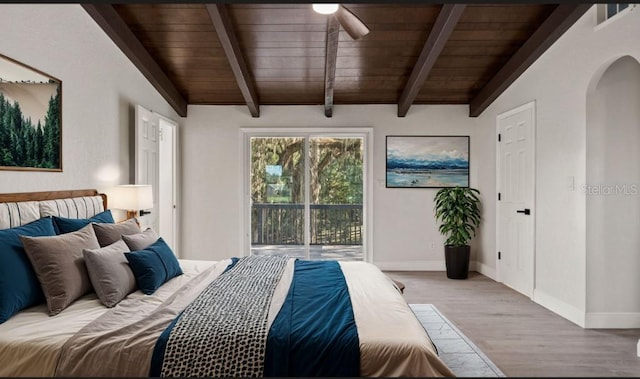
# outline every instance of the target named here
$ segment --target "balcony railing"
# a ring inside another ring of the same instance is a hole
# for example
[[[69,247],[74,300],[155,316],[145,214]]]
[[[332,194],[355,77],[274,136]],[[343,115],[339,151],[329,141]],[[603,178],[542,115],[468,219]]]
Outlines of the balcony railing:
[[[304,204],[285,204],[253,203],[252,208],[252,245],[304,245]],[[329,205],[311,204],[310,209],[310,245],[362,245],[362,204],[343,204]]]

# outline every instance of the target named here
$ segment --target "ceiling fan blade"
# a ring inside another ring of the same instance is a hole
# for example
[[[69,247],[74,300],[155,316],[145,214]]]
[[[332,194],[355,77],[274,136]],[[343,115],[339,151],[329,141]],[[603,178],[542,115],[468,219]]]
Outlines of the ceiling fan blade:
[[[344,6],[340,5],[338,9],[335,14],[336,17],[343,28],[354,40],[356,40],[368,34],[370,30],[359,18]]]

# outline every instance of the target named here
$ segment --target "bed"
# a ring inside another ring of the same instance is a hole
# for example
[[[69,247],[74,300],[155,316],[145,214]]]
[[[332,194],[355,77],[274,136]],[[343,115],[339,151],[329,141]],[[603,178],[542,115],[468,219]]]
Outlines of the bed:
[[[61,301],[50,291],[38,259],[52,259],[46,251],[35,256],[33,243],[62,238],[63,232],[55,235],[20,237],[46,297],[35,300],[5,318],[0,327],[0,376],[411,376],[430,377],[455,375],[440,359],[429,337],[393,282],[374,265],[362,262],[308,261],[283,257],[244,257],[240,254],[221,261],[199,261],[173,258],[178,266],[173,268],[158,252],[149,255],[163,264],[166,279],[150,291],[143,276],[135,277],[138,286],[107,307],[98,283],[92,288],[76,289],[78,296],[63,299],[65,303],[52,310],[50,302]],[[106,196],[94,190],[78,190],[12,194],[0,194],[0,234],[0,244],[10,231],[36,224],[46,217],[72,224],[93,220],[68,236],[96,229],[114,230],[126,226],[95,218],[108,212]],[[151,247],[126,249],[126,259],[138,259],[160,242],[160,238]],[[100,251],[130,240],[123,233],[121,239],[89,251]],[[0,278],[0,291],[16,285]],[[131,270],[137,275],[137,261],[129,260]],[[67,284],[73,286],[86,278],[78,277]],[[132,240],[149,231],[137,231]],[[9,295],[0,293],[1,304]],[[96,279],[89,269],[90,280]],[[175,276],[167,276],[175,268]]]

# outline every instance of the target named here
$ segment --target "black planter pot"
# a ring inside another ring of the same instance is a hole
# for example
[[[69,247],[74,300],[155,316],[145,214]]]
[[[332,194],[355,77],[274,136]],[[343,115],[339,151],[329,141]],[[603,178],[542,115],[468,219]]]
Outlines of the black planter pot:
[[[447,277],[451,279],[467,279],[469,270],[470,250],[470,246],[461,246],[445,245],[445,258]]]

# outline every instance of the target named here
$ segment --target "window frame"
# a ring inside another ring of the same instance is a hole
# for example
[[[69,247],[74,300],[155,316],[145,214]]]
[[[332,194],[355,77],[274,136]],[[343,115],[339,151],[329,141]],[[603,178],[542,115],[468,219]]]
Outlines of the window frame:
[[[636,8],[637,4],[631,3],[597,3],[596,6],[596,26],[598,27],[603,26],[609,24],[613,20],[617,20],[622,16],[632,11]],[[608,16],[608,6],[613,4],[617,5],[617,12],[611,16]],[[620,5],[626,5],[628,6],[621,10],[620,9]]]
[[[251,185],[250,181],[251,165],[250,150],[252,137],[302,137],[307,139],[315,137],[341,137],[345,138],[354,137],[363,138],[363,144],[365,151],[363,158],[363,219],[364,223],[363,228],[364,233],[363,240],[363,262],[373,262],[373,148],[373,127],[328,127],[326,128],[240,128],[241,156],[239,160],[241,167],[239,171],[242,183],[242,192],[240,209],[242,210],[240,219],[241,225],[241,242],[243,256],[249,255],[251,250]]]

